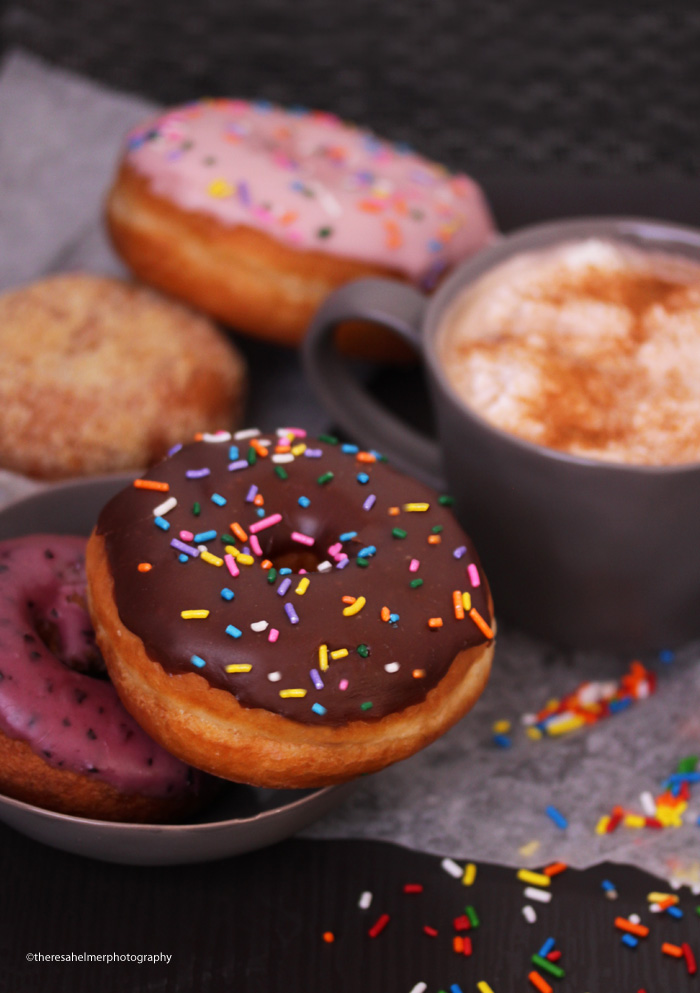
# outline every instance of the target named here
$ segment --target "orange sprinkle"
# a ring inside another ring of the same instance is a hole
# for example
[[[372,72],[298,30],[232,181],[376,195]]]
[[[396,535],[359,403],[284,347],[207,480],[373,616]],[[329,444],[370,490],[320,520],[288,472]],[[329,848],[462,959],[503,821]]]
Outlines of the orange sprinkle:
[[[333,932],[327,931],[323,933],[323,938],[324,942],[328,943],[332,943],[336,940]]]
[[[557,875],[565,871],[568,867],[567,863],[561,862],[555,862],[546,867],[542,870],[545,875],[552,877]]]
[[[494,633],[492,629],[475,608],[470,608],[469,615],[477,626],[488,639],[492,639],[494,637]]]
[[[399,247],[403,244],[403,239],[400,227],[396,222],[390,219],[385,219],[384,224],[386,235],[386,248],[395,249]]]
[[[432,629],[437,629],[443,626],[443,621],[441,617],[433,617],[435,618],[430,618],[428,622],[428,626]]]
[[[366,200],[357,202],[357,207],[364,212],[371,213],[379,213],[383,211],[384,205],[376,201]]]
[[[349,605],[355,603],[356,599],[355,597],[349,595],[345,595],[341,598],[342,602]]]
[[[143,562],[138,564],[138,571],[143,573],[151,571],[153,565],[147,562]]]
[[[196,432],[194,436],[194,441],[200,441],[202,440],[204,436],[202,432]]]
[[[531,984],[541,993],[553,993],[553,988],[539,973],[533,970],[528,974],[528,978]]]
[[[283,226],[287,226],[297,220],[298,216],[298,212],[292,211],[286,211],[280,219],[280,222]]]
[[[389,508],[388,512],[390,516],[398,516],[400,513],[400,508],[395,506]]]
[[[661,950],[663,953],[673,957],[680,958],[683,956],[683,952],[682,947],[666,942],[661,945]]]
[[[414,669],[412,673],[413,678],[419,679],[421,678],[425,678],[426,673],[426,669]]]
[[[459,954],[463,954],[464,948],[464,944],[462,936],[453,936],[453,950]]]
[[[169,484],[166,482],[161,482],[144,479],[136,479],[133,483],[134,487],[139,489],[150,490],[161,492],[169,492]]]
[[[361,451],[356,454],[356,461],[367,464],[376,463],[376,456],[369,452],[365,451]]]
[[[260,507],[264,505],[264,497],[259,493],[254,497],[253,502],[255,506]]]
[[[388,607],[384,606],[381,609],[380,616],[382,621],[387,622],[390,620],[391,613]]]
[[[622,917],[616,917],[614,923],[616,928],[640,937],[646,937],[649,933],[649,929],[647,926],[640,924],[634,924],[627,919]]]
[[[662,900],[658,901],[658,906],[661,911],[663,911],[674,905],[678,902],[678,898],[674,896],[670,895]]]
[[[428,543],[432,545],[436,545],[441,543],[441,536],[438,534],[433,534],[428,537]]]
[[[462,602],[462,596],[460,591],[457,590],[453,592],[452,596],[454,608],[454,612],[456,619],[461,620],[466,616]]]
[[[239,523],[235,522],[231,524],[231,530],[234,535],[240,540],[244,542],[248,540],[248,536]]]
[[[269,452],[268,448],[260,444],[260,442],[255,438],[250,439],[250,445],[261,458],[264,458],[268,456]]]
[[[291,446],[289,443],[281,444],[282,443],[275,445],[275,454],[288,454],[291,450]]]
[[[260,564],[262,569],[267,570],[273,568],[273,563],[268,559],[263,559],[261,563]]]

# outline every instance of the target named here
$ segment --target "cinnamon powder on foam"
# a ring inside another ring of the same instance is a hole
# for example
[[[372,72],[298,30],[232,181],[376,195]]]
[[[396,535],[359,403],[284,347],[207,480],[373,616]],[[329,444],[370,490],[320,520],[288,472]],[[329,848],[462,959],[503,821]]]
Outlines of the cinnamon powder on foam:
[[[498,427],[547,447],[611,461],[654,464],[670,464],[700,459],[700,267],[685,260],[594,241],[519,257],[499,267],[459,298],[446,318],[442,354],[449,379],[466,402]]]

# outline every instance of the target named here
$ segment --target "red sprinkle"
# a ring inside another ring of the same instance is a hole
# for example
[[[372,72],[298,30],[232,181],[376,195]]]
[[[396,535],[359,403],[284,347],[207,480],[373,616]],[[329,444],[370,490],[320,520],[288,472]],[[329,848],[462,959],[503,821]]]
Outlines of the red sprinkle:
[[[472,953],[472,942],[470,936],[463,936],[463,954],[466,956],[470,956]]]
[[[381,915],[372,927],[368,931],[369,936],[373,938],[377,936],[382,932],[389,922],[391,916],[385,913]]]
[[[549,961],[553,962],[557,962],[561,958],[562,954],[561,950],[555,949],[549,953],[546,957]]]
[[[689,975],[694,975],[697,971],[697,967],[695,957],[688,943],[684,942],[681,946],[685,960],[687,969]]]
[[[565,871],[568,867],[567,863],[561,862],[556,862],[551,864],[543,869],[543,873],[548,876],[551,877],[555,876]]]
[[[435,937],[438,935],[438,931],[434,928],[425,924],[423,928],[424,933],[431,937]]]
[[[403,888],[404,893],[419,893],[423,892],[423,884],[405,884]]]
[[[469,919],[466,915],[462,915],[455,918],[453,923],[455,930],[460,931],[467,930],[471,928],[471,923]]]

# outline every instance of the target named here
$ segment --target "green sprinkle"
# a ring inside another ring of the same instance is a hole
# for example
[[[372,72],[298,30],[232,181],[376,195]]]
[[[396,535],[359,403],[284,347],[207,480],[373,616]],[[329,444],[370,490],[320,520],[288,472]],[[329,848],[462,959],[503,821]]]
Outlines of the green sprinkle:
[[[356,564],[361,567],[366,568],[369,564],[369,559],[361,557],[356,558]]]
[[[369,647],[365,644],[361,644],[357,646],[357,652],[362,658],[366,658],[370,655],[370,651]]]
[[[339,444],[339,439],[334,436],[326,434],[318,434],[318,439],[323,442],[333,445]]]
[[[361,704],[361,710],[366,711],[372,708],[373,704],[371,701],[366,701]]]
[[[465,907],[465,913],[469,920],[472,927],[475,928],[480,926],[480,921],[474,907],[469,905]]]
[[[332,234],[333,230],[331,227],[323,227],[318,230],[317,234],[319,238],[328,238]]]
[[[533,964],[557,978],[563,978],[565,975],[565,971],[559,966],[545,958],[537,954],[533,954],[531,960]]]
[[[284,480],[288,479],[288,474],[286,470],[280,465],[275,465],[274,468],[275,473],[280,479]]]
[[[221,540],[224,545],[235,545],[236,540],[232,535],[223,534],[219,536]]]
[[[433,534],[440,534],[443,530],[443,526],[438,524],[438,525],[433,526],[432,531]]]
[[[396,527],[392,529],[392,537],[403,539],[407,537],[408,532],[402,528]]]
[[[696,770],[698,761],[698,756],[694,755],[690,755],[680,760],[678,764],[677,773],[682,774],[694,772]]]
[[[334,477],[334,473],[330,471],[325,473],[318,477],[317,481],[321,486],[331,481]]]
[[[267,579],[268,583],[273,584],[277,577],[277,569],[271,568],[267,574]]]
[[[199,502],[195,502],[193,505],[192,511],[195,516],[199,516],[201,511],[201,507]]]
[[[695,908],[696,914],[698,914],[700,917],[700,906],[699,906]]]
[[[445,494],[438,497],[438,503],[443,506],[452,506],[454,503],[454,497]]]
[[[247,457],[247,461],[250,466],[255,465],[257,461],[257,455],[255,449],[251,446],[248,450]]]
[[[413,588],[417,588],[423,585],[423,579],[419,578],[417,578],[410,581],[410,587]]]

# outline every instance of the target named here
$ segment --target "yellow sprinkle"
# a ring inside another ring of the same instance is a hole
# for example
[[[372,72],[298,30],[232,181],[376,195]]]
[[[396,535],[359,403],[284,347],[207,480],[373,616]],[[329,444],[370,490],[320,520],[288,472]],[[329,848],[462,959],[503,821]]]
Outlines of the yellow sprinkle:
[[[343,648],[344,649],[339,649],[331,652],[330,655],[331,659],[335,660],[346,657],[349,653],[348,650]]]
[[[247,664],[240,663],[242,664],[233,664],[225,666],[225,671],[228,673],[242,673],[251,671],[253,665]]]
[[[672,901],[676,905],[679,901],[679,897],[675,894],[667,894],[654,891],[647,894],[647,900],[651,903],[658,903]]]
[[[682,826],[682,815],[688,804],[679,804],[678,808],[673,808],[660,805],[657,806],[656,817],[665,827],[678,827]]]
[[[463,885],[470,886],[475,882],[477,872],[477,868],[475,864],[470,862],[466,864],[462,880]]]
[[[560,700],[556,698],[551,698],[545,705],[545,710],[552,710],[557,709],[560,703]]]
[[[354,602],[343,609],[343,616],[351,616],[362,610],[366,603],[366,598],[360,595]]]
[[[241,565],[252,565],[255,561],[253,556],[239,553],[237,557],[237,562]]]
[[[207,551],[201,551],[200,554],[200,558],[204,561],[215,566],[223,566],[223,559]]]
[[[528,884],[539,887],[548,887],[551,885],[551,881],[550,877],[544,874],[535,872],[526,869],[522,869],[517,872],[517,878],[521,881]]]
[[[526,734],[529,739],[536,741],[541,740],[543,736],[541,729],[534,727],[528,727],[526,730]]]
[[[235,546],[231,545],[226,545],[225,550],[227,554],[231,554],[236,560],[241,553],[239,551]]]
[[[207,609],[191,609],[181,611],[181,617],[184,619],[191,619],[208,618],[210,611]]]
[[[623,818],[623,825],[629,828],[641,828],[645,827],[645,818],[639,815],[629,814]]]
[[[565,734],[577,729],[587,723],[583,717],[577,715],[565,720],[548,725],[546,729],[548,736],[557,736]]]
[[[607,829],[610,822],[610,817],[607,815],[603,815],[599,820],[595,828],[595,833],[599,835],[603,835],[607,833]]]
[[[469,611],[471,608],[471,594],[468,592],[462,592],[462,604],[465,611]]]
[[[477,983],[477,990],[481,993],[494,993],[492,987],[485,981],[481,981]]]
[[[303,442],[299,444],[295,445],[291,448],[291,453],[296,457],[300,456],[305,451],[307,447]]]
[[[407,512],[425,512],[429,510],[430,504],[428,503],[407,503],[403,505],[403,510]]]
[[[535,854],[538,850],[540,846],[540,842],[537,840],[533,840],[523,845],[519,850],[520,854],[525,857],[529,857]]]
[[[278,695],[282,698],[304,698],[307,692],[306,689],[289,689],[285,690],[281,690]]]
[[[511,721],[504,719],[494,722],[492,728],[494,733],[499,734],[507,734],[511,729]]]
[[[318,652],[319,658],[319,667],[321,671],[327,671],[329,667],[328,656],[328,648],[326,644],[322,644],[319,648]]]
[[[310,581],[308,577],[302,577],[294,592],[300,595],[304,595],[310,584]]]
[[[209,195],[215,198],[225,198],[233,195],[233,186],[225,180],[221,178],[217,178],[210,182],[207,188]]]

